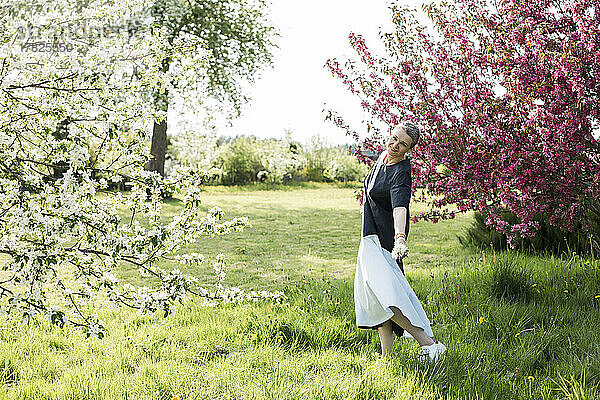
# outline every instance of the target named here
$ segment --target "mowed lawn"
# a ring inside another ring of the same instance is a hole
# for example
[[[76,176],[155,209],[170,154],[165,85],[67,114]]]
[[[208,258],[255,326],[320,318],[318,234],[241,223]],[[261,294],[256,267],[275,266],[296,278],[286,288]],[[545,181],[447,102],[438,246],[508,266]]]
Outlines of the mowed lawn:
[[[229,261],[228,280],[243,288],[254,288],[258,286],[271,290],[279,290],[306,277],[320,278],[353,279],[361,229],[361,217],[358,204],[353,195],[354,189],[340,185],[308,184],[302,188],[282,186],[279,190],[262,190],[258,187],[208,187],[203,202],[203,210],[219,205],[225,212],[224,220],[238,216],[248,216],[251,226],[243,231],[208,239],[188,249],[201,252],[208,256],[224,253]],[[433,272],[440,264],[453,260],[457,254],[465,254],[455,236],[470,223],[471,215],[462,215],[452,221],[444,221],[437,224],[427,223],[411,224],[409,238],[411,257],[407,261],[407,268],[427,269],[427,273]],[[209,262],[202,269],[200,277],[209,283],[214,281]],[[167,218],[178,210],[178,201],[172,201],[166,205],[164,214]],[[414,204],[410,213],[424,211],[423,205]],[[133,271],[131,279],[135,279],[138,271]]]
[[[7,319],[0,322],[0,398],[31,399],[479,399],[600,399],[600,289],[598,260],[573,254],[553,257],[486,252],[462,248],[456,236],[471,223],[472,215],[461,215],[450,221],[411,224],[405,273],[431,320],[434,334],[449,347],[447,356],[435,366],[420,365],[416,360],[419,345],[412,339],[395,339],[395,357],[379,361],[380,347],[376,331],[356,329],[354,317],[353,278],[362,220],[350,186],[310,184],[265,191],[263,187],[206,187],[203,207],[221,206],[226,212],[225,218],[247,215],[253,225],[238,233],[206,239],[187,250],[206,254],[206,264],[186,271],[210,286],[216,279],[209,261],[220,252],[228,257],[226,285],[258,290],[282,290],[290,298],[284,305],[262,302],[212,308],[200,306],[201,300],[192,298],[171,317],[137,315],[133,310],[97,309],[109,332],[104,339],[87,339],[78,331],[53,327],[41,320],[38,324],[22,325]],[[124,267],[118,272],[123,281],[148,285],[135,270]],[[178,211],[178,201],[169,201],[165,207],[165,219]],[[422,211],[422,205],[411,204],[411,213]]]

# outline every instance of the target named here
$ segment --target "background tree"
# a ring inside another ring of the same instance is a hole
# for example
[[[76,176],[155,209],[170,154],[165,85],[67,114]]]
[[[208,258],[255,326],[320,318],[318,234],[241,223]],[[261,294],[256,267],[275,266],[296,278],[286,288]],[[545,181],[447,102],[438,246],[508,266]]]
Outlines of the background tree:
[[[156,22],[156,29],[164,30],[166,41],[170,44],[182,37],[192,36],[200,41],[198,47],[190,51],[185,57],[199,53],[208,53],[205,62],[197,65],[196,75],[189,75],[181,79],[178,75],[173,76],[173,88],[183,90],[187,96],[196,96],[189,102],[198,102],[205,94],[230,103],[235,113],[239,114],[241,105],[246,99],[241,89],[240,78],[251,80],[258,69],[271,62],[272,38],[275,30],[265,21],[266,5],[264,0],[155,0],[150,12]],[[149,170],[158,172],[164,176],[164,163],[167,146],[167,121],[166,118],[154,122],[151,150],[152,158],[149,164]],[[154,106],[166,113],[169,103],[169,90],[154,93]],[[164,73],[170,69],[174,59],[166,58],[161,61],[161,69]]]
[[[429,201],[430,211],[414,215],[413,221],[453,218],[454,214],[447,206],[455,204],[460,212],[475,210],[485,215],[485,223],[509,236],[509,245],[518,234],[525,237],[534,235],[542,219],[566,231],[577,229],[588,230],[591,240],[598,240],[598,235],[590,230],[590,221],[600,219],[600,143],[593,133],[598,126],[600,107],[600,4],[592,0],[506,0],[499,2],[488,0],[455,0],[422,6],[434,25],[435,35],[431,35],[415,18],[413,8],[392,7],[392,17],[396,31],[380,35],[388,53],[382,57],[371,54],[361,35],[350,34],[350,41],[360,60],[347,62],[344,67],[335,60],[327,60],[327,66],[361,101],[362,106],[374,116],[366,125],[371,136],[363,138],[350,128],[338,113],[330,111],[328,118],[354,136],[360,146],[357,156],[367,163],[360,149],[382,150],[381,136],[405,119],[417,122],[424,129],[424,137],[413,153],[414,183],[424,188],[423,199]],[[501,219],[501,212],[507,208],[518,217],[514,223]]]

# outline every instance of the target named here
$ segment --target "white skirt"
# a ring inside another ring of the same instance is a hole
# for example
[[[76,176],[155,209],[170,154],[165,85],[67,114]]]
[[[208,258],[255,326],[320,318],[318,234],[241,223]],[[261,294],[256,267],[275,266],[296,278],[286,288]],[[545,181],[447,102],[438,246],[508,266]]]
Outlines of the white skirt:
[[[420,302],[407,280],[389,251],[381,247],[378,235],[369,235],[361,238],[359,247],[354,285],[354,294],[356,321],[357,326],[364,329],[371,328],[389,320],[394,314],[389,306],[394,306],[401,310],[414,326],[423,328],[426,334],[433,337],[430,323]],[[405,329],[402,337],[413,338]]]

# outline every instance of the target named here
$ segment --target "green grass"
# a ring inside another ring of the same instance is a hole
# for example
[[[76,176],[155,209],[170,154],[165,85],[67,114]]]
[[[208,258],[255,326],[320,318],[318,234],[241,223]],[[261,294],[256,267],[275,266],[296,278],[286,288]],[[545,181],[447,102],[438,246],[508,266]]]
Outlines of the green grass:
[[[484,252],[461,248],[456,237],[471,222],[472,215],[460,215],[450,222],[412,224],[408,241],[411,253],[404,266],[407,277],[430,318],[435,335],[449,347],[447,357],[435,366],[420,366],[415,358],[419,347],[413,339],[395,339],[395,358],[378,362],[380,347],[376,331],[356,329],[354,317],[353,278],[360,231],[360,216],[350,186],[317,184],[292,187],[207,187],[204,208],[220,205],[230,216],[248,215],[253,226],[240,233],[207,239],[190,249],[210,256],[222,252],[228,255],[227,284],[249,289],[283,290],[289,298],[289,304],[256,303],[215,308],[201,307],[199,299],[191,299],[171,317],[139,316],[133,310],[98,309],[109,331],[104,339],[86,339],[82,333],[68,329],[61,330],[43,321],[26,326],[7,319],[0,321],[0,398],[21,399],[468,399],[600,399],[600,330],[597,325],[600,315],[600,262],[571,255],[560,258]],[[209,262],[192,272],[208,285],[215,281]],[[143,283],[136,271],[121,269],[121,278]],[[178,201],[170,201],[165,208],[165,218],[177,212]],[[420,205],[413,204],[410,211],[418,212]]]

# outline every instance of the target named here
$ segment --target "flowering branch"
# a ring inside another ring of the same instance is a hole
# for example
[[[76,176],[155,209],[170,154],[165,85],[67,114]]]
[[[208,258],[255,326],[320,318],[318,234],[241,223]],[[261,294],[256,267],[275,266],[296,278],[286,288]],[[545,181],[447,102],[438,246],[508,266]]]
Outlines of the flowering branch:
[[[202,213],[200,194],[209,171],[182,167],[167,178],[145,170],[148,160],[148,124],[165,116],[155,109],[147,94],[171,89],[172,79],[168,72],[163,71],[161,61],[169,57],[185,58],[186,40],[170,43],[161,29],[149,29],[153,20],[147,20],[134,35],[121,33],[101,38],[75,52],[26,52],[6,40],[0,46],[0,127],[0,249],[2,269],[0,279],[0,310],[29,320],[41,314],[60,327],[68,324],[83,329],[88,336],[104,337],[106,329],[96,315],[87,311],[99,294],[103,293],[114,305],[124,305],[145,313],[162,310],[167,315],[189,294],[201,296],[212,305],[220,301],[269,299],[278,302],[286,297],[280,292],[247,292],[223,286],[225,257],[216,257],[221,270],[215,292],[199,286],[195,277],[183,275],[178,268],[162,269],[157,263],[171,260],[196,266],[204,262],[201,255],[179,255],[181,248],[198,240],[242,230],[250,224],[245,216],[223,221],[224,212],[217,207]],[[17,30],[22,20],[27,19],[43,33],[52,26],[41,23],[43,19],[79,21],[83,11],[86,23],[106,24],[146,10],[147,0],[99,1],[82,10],[77,9],[71,1],[52,1],[46,14],[26,8],[4,19],[6,31]],[[129,263],[158,284],[152,287],[121,286],[113,273],[122,263]],[[162,193],[167,191],[182,201],[182,211],[165,222],[162,217]],[[125,181],[130,187],[129,193],[111,191],[108,185]],[[122,211],[131,213],[123,223]]]
[[[497,4],[489,0],[455,0],[449,3],[424,5],[423,9],[432,21],[437,35],[432,37],[416,20],[413,8],[393,6],[391,15],[396,31],[380,34],[388,54],[380,58],[373,55],[360,35],[349,34],[350,43],[358,55],[360,64],[348,62],[344,68],[336,60],[329,60],[325,66],[357,97],[363,108],[372,115],[378,127],[375,137],[365,139],[350,127],[332,110],[327,117],[354,138],[357,158],[366,163],[363,153],[365,142],[374,143],[382,139],[381,132],[390,132],[401,120],[411,120],[423,127],[423,135],[417,148],[412,151],[414,188],[424,188],[421,198],[429,203],[429,211],[414,215],[412,221],[454,218],[455,213],[447,209],[453,204],[461,212],[475,210],[487,216],[486,223],[508,236],[510,245],[516,236],[533,236],[539,228],[541,218],[566,231],[575,229],[590,230],[591,213],[597,213],[597,200],[600,196],[600,142],[594,130],[600,119],[600,6],[593,0],[567,0],[559,13],[553,6],[557,2],[509,0]],[[519,217],[514,225],[502,220],[500,214],[506,208]],[[371,122],[367,126],[367,134],[372,131]]]

